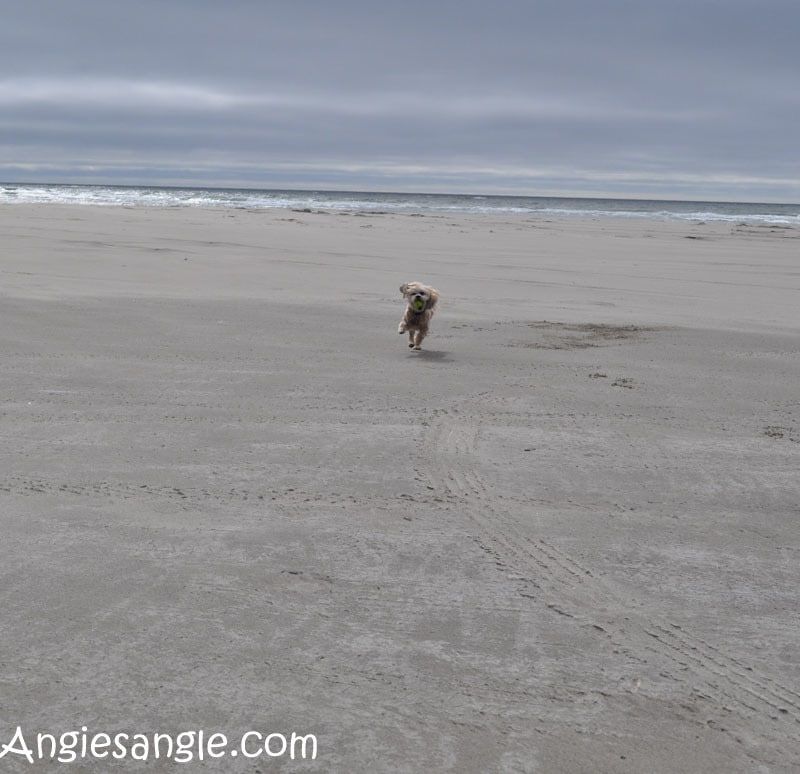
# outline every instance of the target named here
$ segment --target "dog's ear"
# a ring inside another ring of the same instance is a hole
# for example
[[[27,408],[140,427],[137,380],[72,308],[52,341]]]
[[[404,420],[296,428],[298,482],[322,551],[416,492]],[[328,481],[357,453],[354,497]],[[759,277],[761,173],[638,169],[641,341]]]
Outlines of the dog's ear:
[[[403,283],[400,287],[400,291],[403,296],[407,295],[408,287],[408,283]]]
[[[439,299],[439,292],[431,287],[430,290],[430,301],[428,305],[428,309],[433,310],[437,306]]]

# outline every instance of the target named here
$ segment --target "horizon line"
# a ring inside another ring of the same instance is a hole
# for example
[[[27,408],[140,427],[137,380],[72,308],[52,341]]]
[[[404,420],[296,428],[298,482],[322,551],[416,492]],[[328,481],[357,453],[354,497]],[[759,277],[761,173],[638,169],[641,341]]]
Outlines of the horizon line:
[[[182,183],[78,182],[50,180],[0,180],[0,186],[68,186],[79,187],[148,188],[170,190],[194,190],[243,191],[309,193],[376,194],[412,196],[461,196],[466,197],[538,199],[645,201],[649,202],[771,205],[800,206],[800,202],[776,199],[724,198],[689,198],[665,194],[650,196],[604,192],[537,193],[441,190],[428,190],[393,188],[333,187],[325,185],[308,187],[295,187],[290,185],[262,186],[231,184]]]

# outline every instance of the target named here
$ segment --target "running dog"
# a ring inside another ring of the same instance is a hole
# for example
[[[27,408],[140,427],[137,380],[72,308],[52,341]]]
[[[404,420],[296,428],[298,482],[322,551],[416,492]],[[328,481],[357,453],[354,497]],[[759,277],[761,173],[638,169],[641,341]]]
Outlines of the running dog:
[[[409,282],[400,286],[400,291],[407,302],[407,307],[398,329],[398,334],[408,333],[409,337],[408,347],[420,351],[422,342],[428,333],[430,321],[437,307],[439,299],[439,293],[436,289],[418,282]]]

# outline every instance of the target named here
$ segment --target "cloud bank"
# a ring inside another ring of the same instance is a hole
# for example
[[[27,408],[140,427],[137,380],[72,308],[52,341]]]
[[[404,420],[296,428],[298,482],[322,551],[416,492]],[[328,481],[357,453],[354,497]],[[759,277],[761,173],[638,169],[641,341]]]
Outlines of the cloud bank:
[[[223,4],[201,0],[114,2],[44,2],[15,4],[0,34],[0,179],[37,181],[309,187],[738,199],[800,201],[800,169],[795,128],[800,120],[800,97],[796,87],[796,46],[792,31],[800,28],[800,7],[794,2],[698,0],[667,3],[593,2],[410,2],[390,8],[363,2],[273,4],[238,0]]]

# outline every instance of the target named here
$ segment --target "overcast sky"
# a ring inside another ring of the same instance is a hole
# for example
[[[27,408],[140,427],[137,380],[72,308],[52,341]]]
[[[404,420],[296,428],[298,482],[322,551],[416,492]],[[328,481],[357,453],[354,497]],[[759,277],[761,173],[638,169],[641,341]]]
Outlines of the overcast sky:
[[[800,201],[800,0],[275,0],[0,0],[0,180],[460,192],[632,196],[673,198]]]

